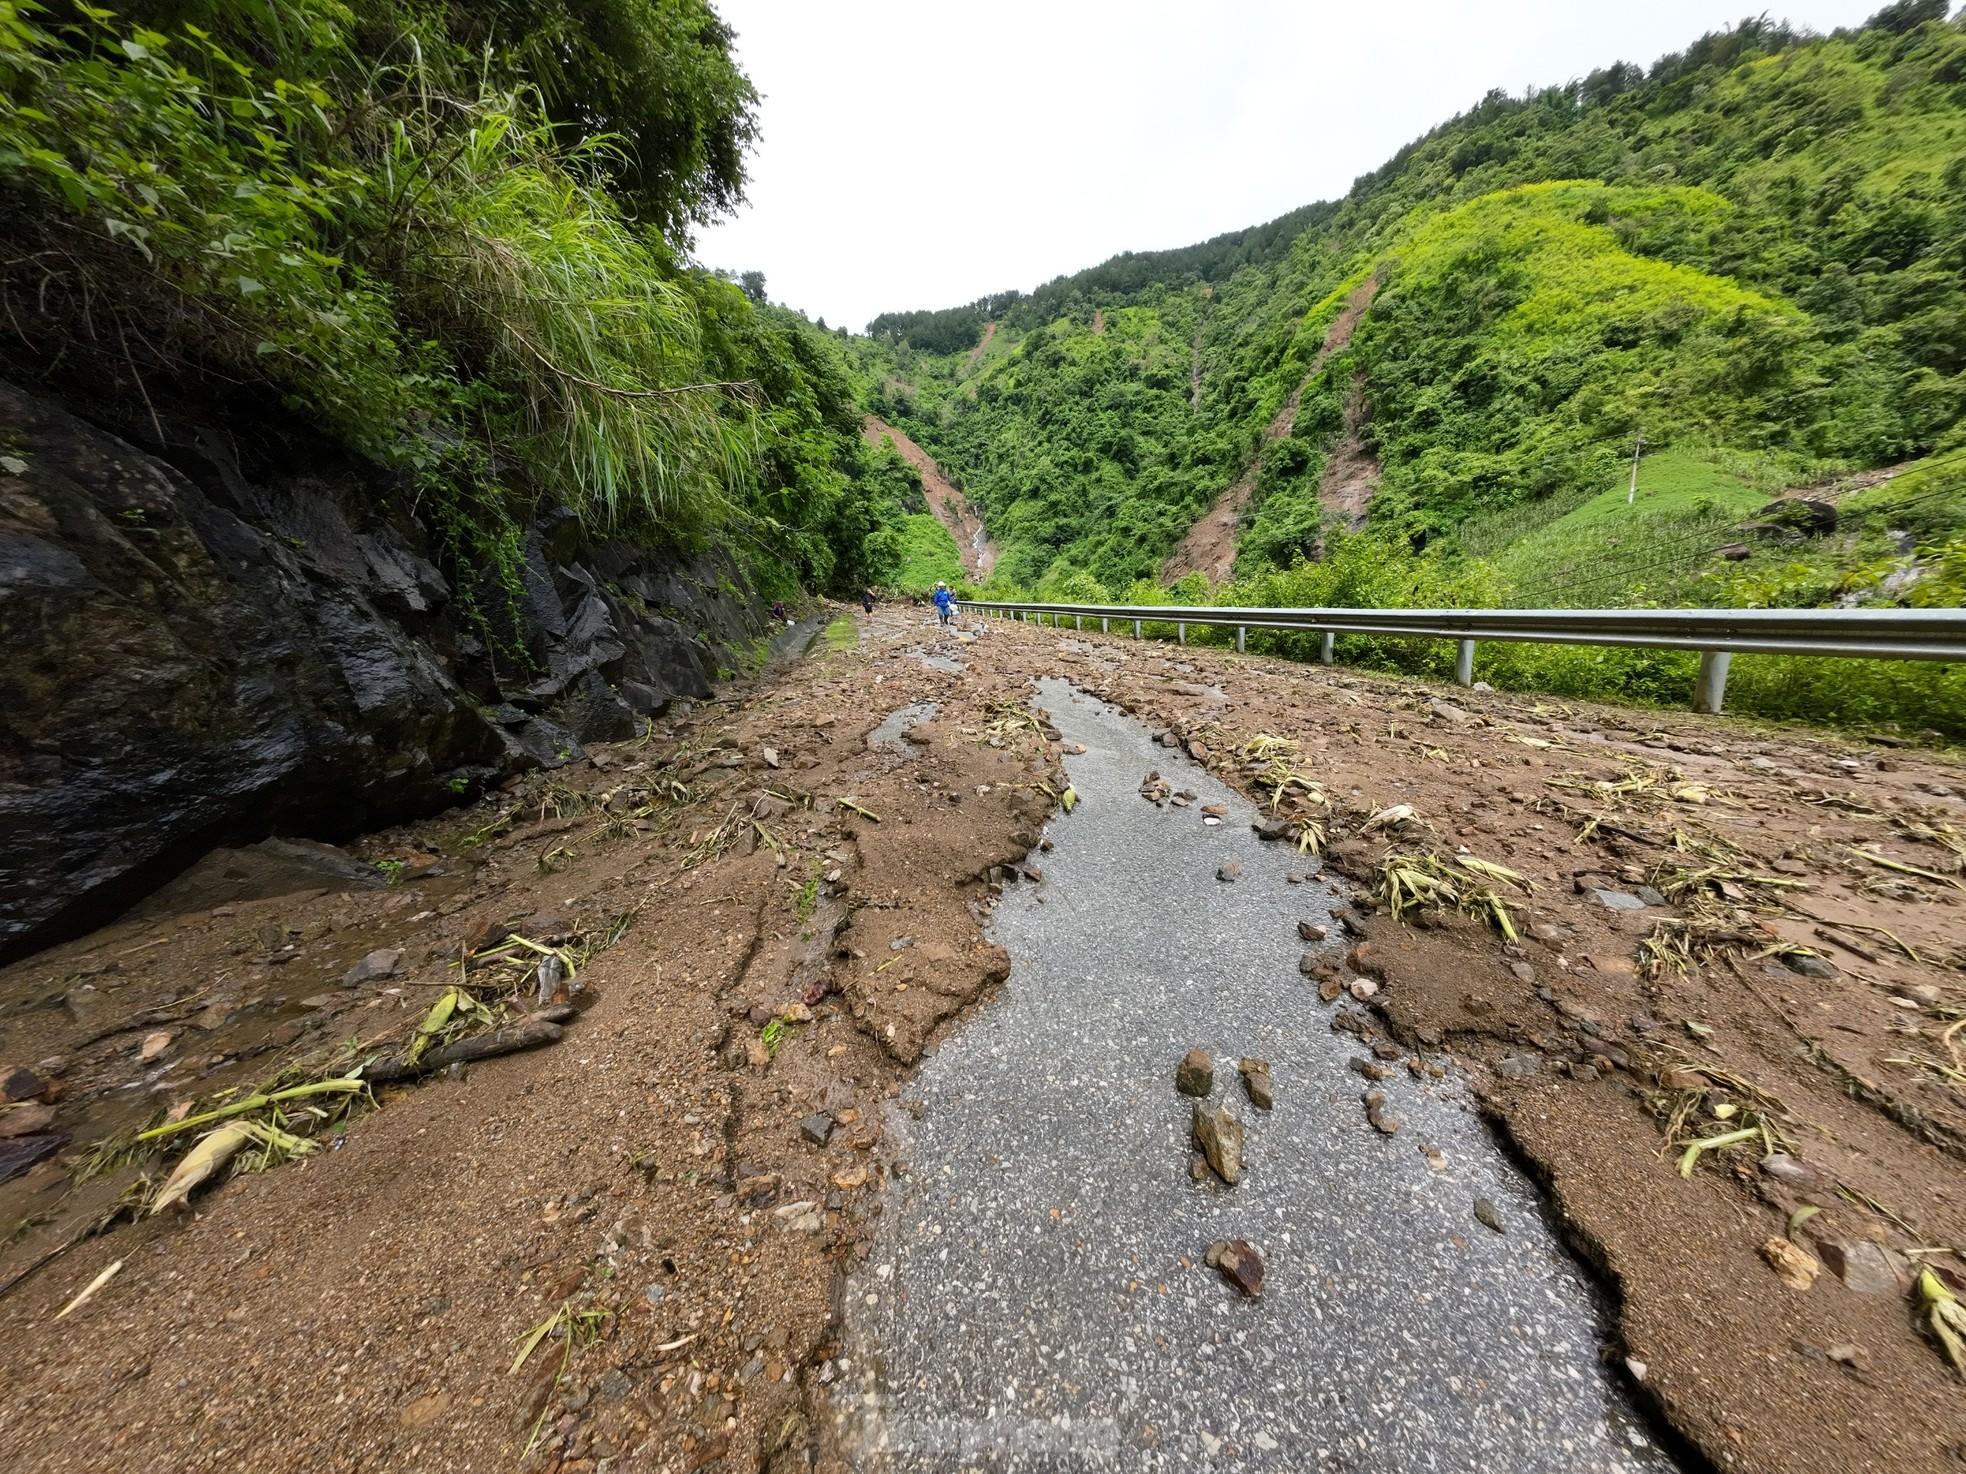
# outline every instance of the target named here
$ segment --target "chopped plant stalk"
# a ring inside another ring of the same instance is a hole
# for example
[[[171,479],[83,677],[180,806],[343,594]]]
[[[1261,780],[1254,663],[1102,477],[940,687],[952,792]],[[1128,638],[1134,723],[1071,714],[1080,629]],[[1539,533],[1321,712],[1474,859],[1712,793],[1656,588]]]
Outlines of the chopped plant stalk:
[[[1893,827],[1908,838],[1927,843],[1946,849],[1954,856],[1955,867],[1966,865],[1966,837],[1942,820],[1922,821],[1893,816],[1891,820]]]
[[[1928,1071],[1953,1090],[1966,1090],[1966,1069],[1956,1064],[1948,1064],[1924,1053],[1883,1057],[1883,1063]]]
[[[851,810],[874,823],[881,823],[881,817],[849,798],[841,797],[838,802],[844,807]]]
[[[337,1077],[264,1093],[257,1093],[223,1107],[139,1132],[133,1140],[140,1142],[149,1141],[293,1100],[328,1094],[352,1094],[366,1090],[366,1083],[357,1078]]]
[[[1493,890],[1480,888],[1463,893],[1462,908],[1472,914],[1484,915],[1511,943],[1518,941],[1518,934],[1506,907]]]
[[[1807,888],[1807,881],[1711,866],[1695,869],[1682,869],[1661,865],[1653,872],[1652,883],[1670,900],[1677,901],[1687,897],[1710,893],[1728,901],[1740,902],[1752,899],[1754,891]]]
[[[1457,863],[1464,869],[1513,884],[1526,891],[1534,891],[1533,883],[1509,867],[1472,856],[1458,856]]]
[[[1243,744],[1242,751],[1246,756],[1266,763],[1276,758],[1295,755],[1299,749],[1299,744],[1293,740],[1266,733],[1258,733]]]
[[[236,1122],[207,1133],[178,1164],[154,1197],[148,1211],[153,1215],[188,1198],[192,1191],[219,1173],[247,1144],[257,1141],[264,1147],[259,1166],[271,1165],[276,1152],[280,1160],[314,1150],[313,1143],[260,1122]]]
[[[1486,919],[1510,941],[1518,939],[1509,910],[1493,888],[1480,881],[1497,878],[1529,890],[1530,883],[1510,868],[1470,856],[1447,858],[1431,853],[1420,856],[1389,854],[1381,860],[1380,881],[1373,898],[1402,920],[1407,912],[1431,906],[1450,905],[1466,913]]]
[[[1860,847],[1851,846],[1852,853],[1883,868],[1925,879],[1954,888],[1959,888],[1961,884],[1958,878],[1891,859]]]
[[[519,1350],[509,1371],[514,1375],[523,1367],[542,1341],[557,1330],[563,1331],[561,1364],[554,1377],[555,1383],[563,1375],[574,1352],[598,1339],[600,1325],[607,1319],[607,1312],[598,1308],[576,1311],[569,1302],[562,1304],[552,1315],[519,1338]],[[542,1408],[529,1436],[522,1458],[528,1455],[536,1444],[550,1408]]]
[[[1966,1379],[1966,1308],[1930,1267],[1921,1268],[1917,1284],[1921,1316],[1927,1328],[1939,1343],[1942,1352],[1957,1374]]]
[[[57,1312],[52,1319],[60,1320],[85,1304],[120,1272],[124,1261],[119,1259],[113,1262],[100,1272],[88,1285]]]
[[[1690,1178],[1700,1158],[1704,1153],[1725,1148],[1754,1138],[1762,1134],[1758,1126],[1743,1129],[1693,1141],[1684,1149],[1679,1164],[1679,1172],[1682,1178]]]
[[[1361,835],[1382,827],[1395,828],[1417,818],[1417,811],[1412,804],[1398,804],[1374,812],[1360,827],[1359,831]]]
[[[416,1030],[409,1047],[408,1058],[413,1063],[438,1034],[447,1026],[456,1011],[461,996],[457,987],[447,987],[430,1008]]]
[[[568,1312],[568,1308],[564,1305],[551,1316],[534,1327],[519,1339],[519,1349],[514,1361],[509,1369],[509,1373],[516,1373],[521,1369],[542,1340],[559,1325]]]
[[[1798,1229],[1804,1224],[1822,1211],[1817,1205],[1809,1204],[1798,1208],[1787,1217],[1785,1228],[1785,1236],[1793,1240]]]

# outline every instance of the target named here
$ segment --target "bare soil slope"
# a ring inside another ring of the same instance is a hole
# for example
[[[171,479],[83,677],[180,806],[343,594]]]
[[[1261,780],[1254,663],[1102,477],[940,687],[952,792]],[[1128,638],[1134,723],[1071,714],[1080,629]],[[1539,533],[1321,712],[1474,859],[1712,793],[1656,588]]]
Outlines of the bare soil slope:
[[[1358,375],[1348,389],[1341,433],[1327,454],[1320,476],[1319,497],[1326,512],[1353,530],[1365,524],[1368,505],[1379,481],[1380,468],[1375,456],[1365,445],[1363,431],[1370,417],[1363,375]]]
[[[986,323],[980,339],[967,355],[963,367],[965,373],[973,369],[980,358],[988,349],[998,331],[998,323],[993,320]]]
[[[863,435],[870,444],[878,445],[883,439],[891,441],[902,456],[919,472],[930,508],[954,538],[966,573],[978,583],[988,578],[999,553],[961,489],[949,482],[933,459],[904,432],[869,413],[863,424]]]
[[[1378,280],[1372,276],[1355,289],[1331,325],[1308,371],[1264,430],[1257,454],[1251,458],[1239,477],[1215,499],[1162,566],[1161,580],[1169,584],[1190,572],[1201,571],[1214,583],[1228,578],[1233,570],[1241,516],[1256,488],[1263,450],[1290,433],[1304,392],[1331,354],[1345,348],[1376,295]],[[1199,362],[1197,357],[1191,401],[1199,404]]]

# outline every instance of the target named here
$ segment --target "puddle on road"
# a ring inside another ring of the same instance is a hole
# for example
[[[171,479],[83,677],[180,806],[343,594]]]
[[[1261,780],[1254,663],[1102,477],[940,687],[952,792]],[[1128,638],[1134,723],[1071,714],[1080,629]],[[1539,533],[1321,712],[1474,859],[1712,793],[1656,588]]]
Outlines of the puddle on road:
[[[917,648],[911,652],[925,667],[946,673],[959,674],[965,670],[965,664],[949,655],[928,652]]]
[[[894,1112],[902,1164],[872,1253],[848,1285],[846,1351],[831,1370],[843,1445],[868,1470],[1188,1469],[1219,1456],[1262,1470],[1670,1470],[1598,1362],[1599,1316],[1588,1286],[1539,1218],[1536,1197],[1447,1082],[1386,1081],[1402,1130],[1386,1138],[1365,1122],[1356,1040],[1335,1032],[1298,968],[1297,920],[1328,920],[1332,895],[1321,882],[1285,883],[1304,859],[1249,832],[1252,806],[1120,712],[1052,679],[1039,695],[1065,738],[1090,750],[1065,762],[1082,802],[1054,825],[1042,883],[1006,892],[992,929],[1013,960],[1006,988],[921,1068],[921,1118]],[[1190,1177],[1190,1103],[1173,1091],[1174,1064],[1196,1044],[1215,1054],[1215,1103],[1228,1103],[1247,1126],[1245,1179],[1233,1190]],[[1246,1301],[1201,1260],[1212,1239],[1247,1237],[1268,1260],[1264,1296]],[[1230,810],[1215,828],[1195,808],[1156,808],[1137,794],[1148,768]],[[1235,1068],[1242,1055],[1271,1061],[1277,1108],[1265,1114],[1246,1103]],[[1498,1204],[1508,1232],[1498,1236],[1472,1217],[1477,1195]],[[1421,1144],[1438,1145],[1447,1169],[1429,1169]],[[1229,859],[1245,867],[1232,885],[1214,874]]]
[[[911,756],[920,750],[906,743],[902,735],[907,729],[919,723],[933,720],[939,709],[937,704],[932,702],[918,702],[904,706],[892,712],[867,734],[866,742],[870,749],[885,748]]]

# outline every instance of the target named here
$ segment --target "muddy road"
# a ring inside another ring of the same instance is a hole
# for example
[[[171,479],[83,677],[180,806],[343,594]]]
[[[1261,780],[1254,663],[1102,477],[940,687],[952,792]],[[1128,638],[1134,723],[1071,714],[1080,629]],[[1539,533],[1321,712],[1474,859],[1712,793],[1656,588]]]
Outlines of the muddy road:
[[[0,971],[3,1444],[21,1470],[375,1469],[737,1470],[1092,1467],[1685,1468],[1943,1471],[1966,1455],[1963,1390],[1916,1322],[1915,1271],[1966,1271],[1961,955],[1966,772],[1934,755],[1669,713],[1581,707],[987,621],[947,635],[909,609],[882,610],[627,742],[432,822],[368,837],[347,856],[288,850],[224,854],[115,926]],[[1195,1161],[1174,1067],[1197,1045],[1215,1056],[1209,1096],[1242,1124],[1239,1181]],[[240,1121],[259,1129],[177,1209],[145,1211],[193,1145]],[[1206,1261],[1216,1241],[1245,1240],[1264,1267],[1254,1299]],[[1266,1060],[1267,1111],[1236,1066]]]

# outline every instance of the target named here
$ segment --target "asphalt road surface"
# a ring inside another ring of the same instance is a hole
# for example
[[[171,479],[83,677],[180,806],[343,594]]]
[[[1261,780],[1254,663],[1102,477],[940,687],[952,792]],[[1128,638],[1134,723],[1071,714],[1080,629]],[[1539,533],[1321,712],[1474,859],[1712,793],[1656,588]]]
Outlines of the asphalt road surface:
[[[1539,1215],[1535,1196],[1462,1101],[1454,1077],[1420,1084],[1402,1068],[1383,1085],[1402,1129],[1384,1136],[1366,1122],[1358,1041],[1328,1028],[1329,1011],[1298,971],[1298,920],[1328,921],[1331,894],[1289,846],[1256,840],[1251,806],[1123,714],[1054,679],[1038,695],[1065,737],[1090,749],[1065,761],[1081,803],[1053,824],[1041,882],[1008,889],[993,928],[1014,961],[1006,988],[927,1062],[897,1119],[904,1162],[870,1258],[848,1286],[846,1351],[826,1368],[847,1446],[862,1469],[901,1471],[1238,1468],[1287,1471],[1652,1471],[1670,1469],[1600,1363],[1601,1309]],[[1234,1188],[1190,1174],[1190,1104],[1172,1085],[1176,1062],[1197,1044],[1215,1054],[1214,1104],[1226,1102],[1247,1125],[1245,1176]],[[1268,1261],[1262,1297],[1248,1300],[1202,1261],[1209,1242],[1247,1238]],[[1253,1108],[1235,1071],[1243,1055],[1271,1061],[1276,1109]],[[1191,808],[1158,808],[1137,793],[1149,768],[1198,796]],[[1498,1207],[1503,1234],[1474,1218],[1477,1197]],[[1204,824],[1204,803],[1229,805],[1218,827]],[[1230,884],[1215,875],[1230,860],[1244,868]]]

